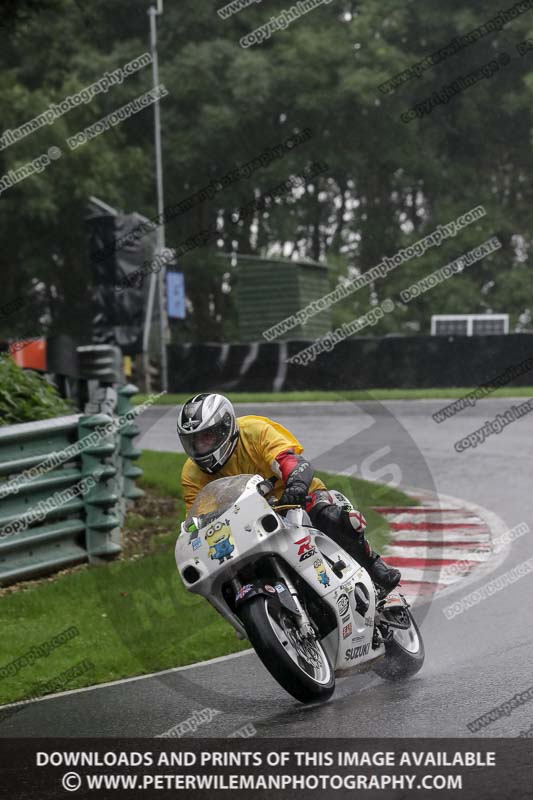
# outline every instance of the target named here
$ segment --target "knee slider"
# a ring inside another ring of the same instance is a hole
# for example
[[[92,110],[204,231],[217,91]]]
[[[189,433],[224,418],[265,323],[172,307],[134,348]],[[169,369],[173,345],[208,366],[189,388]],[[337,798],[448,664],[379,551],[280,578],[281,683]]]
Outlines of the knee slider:
[[[366,519],[362,513],[355,509],[343,513],[347,515],[349,523],[351,527],[356,533],[363,534],[365,532],[367,525]]]

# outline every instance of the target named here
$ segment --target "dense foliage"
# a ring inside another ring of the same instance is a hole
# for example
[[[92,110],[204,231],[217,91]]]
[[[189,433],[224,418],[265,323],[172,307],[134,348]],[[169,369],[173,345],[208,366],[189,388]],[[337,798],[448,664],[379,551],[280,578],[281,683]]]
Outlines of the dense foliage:
[[[73,413],[73,410],[68,403],[61,398],[53,386],[49,384],[41,374],[31,370],[18,367],[8,355],[0,355],[0,426],[52,418],[58,416]]]
[[[502,9],[499,2],[449,0],[443,5],[394,0],[363,4],[349,0],[323,4],[258,45],[242,49],[238,40],[291,5],[283,0],[256,3],[224,21],[216,12],[224,0],[166,0],[159,31],[161,81],[170,94],[161,101],[166,203],[173,204],[307,126],[314,132],[309,141],[173,219],[167,226],[167,244],[173,247],[209,225],[218,225],[218,238],[183,257],[190,314],[179,330],[181,339],[236,339],[235,270],[231,260],[216,253],[280,254],[328,261],[333,286],[340,276],[354,276],[480,203],[488,212],[482,220],[335,306],[335,323],[348,321],[389,296],[398,300],[400,290],[495,234],[504,245],[501,250],[385,318],[371,333],[428,331],[430,313],[511,312],[513,330],[529,327],[532,305],[528,255],[531,246],[533,50],[520,56],[516,49],[533,28],[533,9],[385,95],[378,85],[495,16]],[[0,319],[0,336],[63,332],[81,336],[89,324],[87,239],[84,220],[86,198],[92,194],[123,210],[155,216],[153,110],[151,106],[72,152],[64,140],[149,89],[152,69],[146,68],[0,152],[0,176],[57,145],[63,151],[60,160],[2,193],[0,268],[8,301],[24,296],[25,311]],[[66,0],[45,0],[37,7],[27,2],[24,15],[8,19],[0,33],[0,99],[4,129],[15,127],[149,49],[147,0],[92,0],[91,4]],[[403,123],[400,114],[449,83],[502,54],[507,52],[511,61],[418,119]],[[237,209],[319,159],[328,164],[328,171],[236,223],[231,217]]]

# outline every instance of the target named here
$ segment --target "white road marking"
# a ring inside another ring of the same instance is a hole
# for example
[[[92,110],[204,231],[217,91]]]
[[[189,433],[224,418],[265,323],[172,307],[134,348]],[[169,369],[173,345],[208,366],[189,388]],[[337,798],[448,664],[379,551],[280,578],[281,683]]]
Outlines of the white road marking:
[[[124,678],[80,688],[64,691],[48,695],[38,698],[32,698],[28,700],[23,700],[3,705],[0,705],[0,712],[4,709],[20,706],[24,706],[65,696],[105,688],[156,677],[177,672],[184,671],[214,664],[252,654],[255,653],[250,647],[250,649],[191,664],[159,671],[157,672]],[[2,723],[1,714],[0,716],[0,724]]]

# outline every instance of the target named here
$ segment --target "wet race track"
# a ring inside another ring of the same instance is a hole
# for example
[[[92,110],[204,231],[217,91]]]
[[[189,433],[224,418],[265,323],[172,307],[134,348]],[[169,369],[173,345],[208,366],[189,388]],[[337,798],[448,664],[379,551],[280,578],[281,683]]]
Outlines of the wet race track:
[[[212,709],[194,735],[205,737],[226,736],[251,723],[259,736],[339,736],[398,737],[473,736],[466,724],[532,685],[533,653],[531,619],[533,581],[530,573],[449,620],[442,611],[451,603],[531,557],[531,534],[526,534],[491,562],[490,572],[473,576],[429,602],[415,607],[427,650],[424,669],[410,682],[398,686],[385,683],[371,673],[340,679],[332,699],[321,706],[301,706],[276,684],[253,653],[240,654],[209,663],[71,693],[32,703],[21,710],[7,709],[0,712],[0,736],[158,736],[192,715],[194,710]],[[520,401],[487,399],[438,425],[430,416],[447,401],[397,401],[385,403],[316,403],[244,405],[236,407],[239,414],[254,413],[273,417],[294,432],[304,445],[306,454],[318,468],[449,495],[492,512],[507,529],[526,521],[531,526],[533,414],[518,420],[476,447],[457,453],[453,444]],[[159,450],[179,450],[175,429],[176,412],[172,407],[152,407],[139,419],[141,447]],[[533,723],[533,702],[526,703],[480,730],[478,736],[517,736]]]

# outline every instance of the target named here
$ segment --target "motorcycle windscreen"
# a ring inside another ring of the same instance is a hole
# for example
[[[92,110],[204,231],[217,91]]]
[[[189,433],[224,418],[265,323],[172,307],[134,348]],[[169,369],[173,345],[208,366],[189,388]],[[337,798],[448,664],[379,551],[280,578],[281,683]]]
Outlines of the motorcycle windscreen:
[[[237,476],[223,477],[210,482],[199,492],[190,510],[186,521],[186,525],[193,516],[200,516],[208,514],[214,518],[221,515],[235,503],[243,492],[248,482],[253,476],[252,474],[245,474]]]

